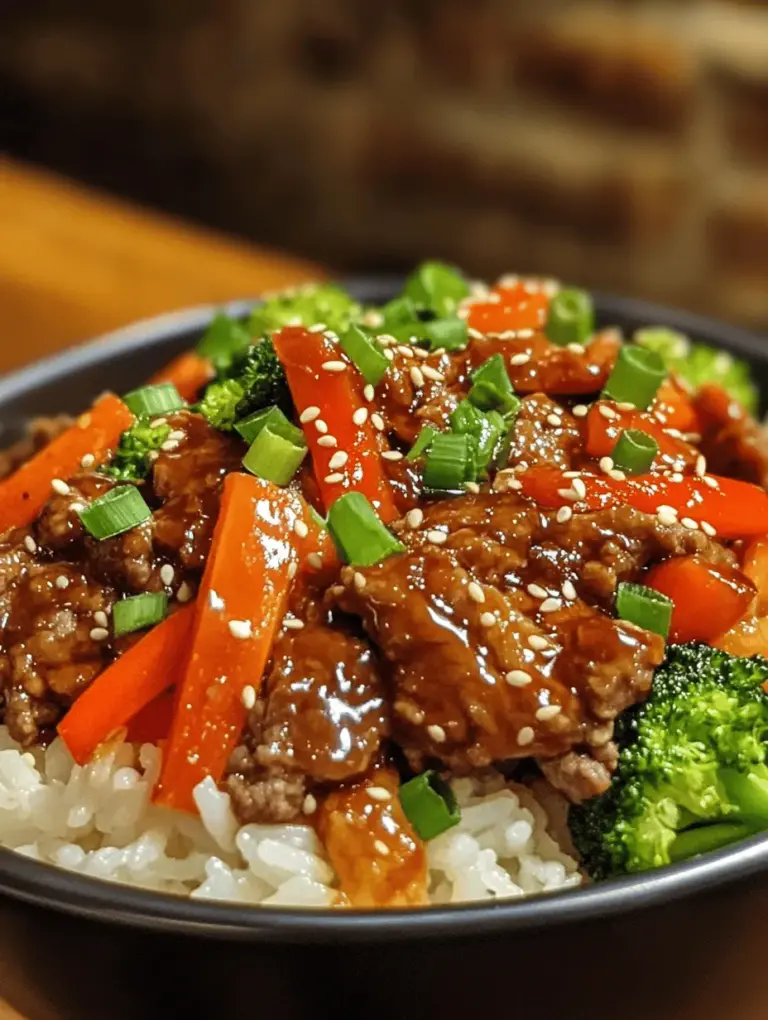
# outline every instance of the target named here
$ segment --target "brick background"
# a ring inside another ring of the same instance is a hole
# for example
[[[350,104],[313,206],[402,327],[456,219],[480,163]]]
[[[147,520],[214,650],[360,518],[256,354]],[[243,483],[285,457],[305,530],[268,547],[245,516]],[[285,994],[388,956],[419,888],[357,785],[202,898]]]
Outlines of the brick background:
[[[110,0],[32,0],[9,11],[0,34],[0,116],[12,150],[104,185],[347,268],[399,268],[428,253],[453,258],[479,274],[509,269],[543,271],[593,285],[661,299],[764,326],[768,323],[768,3],[697,0],[392,0],[376,4],[363,0]]]

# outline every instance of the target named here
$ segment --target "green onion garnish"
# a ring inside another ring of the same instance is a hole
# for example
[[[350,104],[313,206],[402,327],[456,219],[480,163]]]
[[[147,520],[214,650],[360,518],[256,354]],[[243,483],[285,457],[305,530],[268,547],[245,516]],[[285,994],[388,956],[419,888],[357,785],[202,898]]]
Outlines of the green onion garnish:
[[[620,403],[627,402],[642,410],[647,409],[653,401],[659,388],[667,373],[663,358],[656,352],[642,348],[636,345],[624,345],[620,350],[615,366],[605,385],[602,396]]]
[[[307,454],[307,446],[298,444],[275,431],[272,425],[268,424],[262,427],[242,461],[244,467],[253,474],[281,486],[286,485],[294,475]]]
[[[666,362],[677,360],[688,357],[691,349],[691,342],[685,334],[664,326],[652,326],[638,330],[634,333],[633,340],[639,345],[644,348],[655,351],[663,357]]]
[[[515,410],[519,407],[520,401],[516,396],[507,372],[503,356],[499,354],[495,354],[471,374],[473,384],[468,395],[470,401],[482,410],[495,410],[505,413]]]
[[[666,596],[652,589],[640,584],[629,582],[621,582],[618,586],[616,600],[616,612],[620,618],[666,638],[669,632],[674,602]]]
[[[235,423],[234,428],[246,442],[252,444],[258,436],[264,427],[269,427],[272,432],[300,447],[306,447],[306,441],[302,429],[291,423],[279,407],[273,405],[267,408],[262,409]]]
[[[114,636],[117,637],[153,626],[163,620],[167,614],[168,608],[168,595],[164,593],[145,593],[124,599],[115,603],[112,614],[113,620]]]
[[[641,430],[635,429],[623,430],[611,454],[614,467],[627,473],[633,475],[645,473],[651,466],[659,450],[658,442],[651,436]]]
[[[357,326],[351,326],[347,332],[339,336],[339,344],[347,355],[357,367],[367,383],[376,386],[388,370],[389,363],[380,346]]]
[[[438,430],[432,426],[426,425],[422,428],[414,444],[406,456],[405,460],[412,461],[418,459],[427,451],[433,440],[438,434]]]
[[[132,485],[123,485],[115,488],[78,513],[85,528],[95,539],[102,540],[116,536],[132,529],[151,517],[151,511],[138,488]]]
[[[220,311],[215,315],[197,346],[197,350],[200,355],[209,359],[218,371],[228,368],[237,356],[245,351],[251,344],[252,340],[250,332],[240,323]]]
[[[459,302],[469,294],[470,288],[464,277],[456,270],[447,264],[436,261],[429,261],[420,265],[407,279],[404,287],[403,296],[418,306],[430,309],[440,316],[450,315],[454,313]]]
[[[429,841],[458,824],[461,818],[461,812],[455,796],[450,786],[433,770],[428,770],[405,783],[400,787],[399,794],[401,805],[412,826],[422,840]]]
[[[584,344],[594,333],[594,307],[591,297],[587,292],[577,289],[563,289],[554,296],[550,303],[545,329],[546,335],[550,341],[561,346],[573,343]]]
[[[137,389],[124,395],[123,401],[137,418],[144,417],[154,417],[184,408],[185,404],[173,383],[163,383]]]
[[[386,527],[377,515],[373,507],[361,492],[348,492],[336,499],[328,511],[327,525],[339,554],[344,561],[353,565],[365,567],[371,566],[396,553],[404,551],[404,547]]]
[[[396,328],[411,323],[416,323],[418,319],[417,309],[411,298],[399,297],[390,301],[381,308],[381,313],[383,317],[383,328],[390,332]]]
[[[426,456],[423,477],[424,486],[428,489],[441,491],[456,492],[462,490],[465,482],[474,480],[477,470],[472,448],[472,437],[467,434],[440,433],[433,440]]]
[[[416,335],[427,340],[431,351],[442,349],[455,351],[466,349],[468,342],[468,328],[466,322],[462,319],[457,317],[436,319],[429,322],[418,323]]]

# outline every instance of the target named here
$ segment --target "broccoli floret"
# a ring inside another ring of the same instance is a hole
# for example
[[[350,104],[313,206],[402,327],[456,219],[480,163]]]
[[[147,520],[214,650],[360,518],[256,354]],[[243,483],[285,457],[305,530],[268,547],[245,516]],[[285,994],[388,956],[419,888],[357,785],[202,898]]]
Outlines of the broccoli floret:
[[[122,482],[139,482],[148,477],[151,465],[149,454],[153,451],[158,451],[171,433],[171,426],[167,424],[152,425],[150,419],[142,418],[135,422],[133,426],[122,435],[116,451],[108,465],[101,469],[103,474]]]
[[[337,333],[344,331],[363,314],[360,306],[345,290],[333,285],[313,285],[271,296],[253,310],[249,325],[253,336],[266,336],[282,327],[294,323],[309,326],[321,322]]]
[[[198,345],[197,350],[200,355],[210,360],[218,373],[227,371],[235,359],[243,353],[252,342],[250,333],[243,324],[221,312],[215,315]]]
[[[608,792],[571,809],[569,820],[573,837],[586,869],[594,879],[650,869],[724,845],[768,827],[768,772],[765,741],[768,736],[768,697],[762,685],[768,682],[768,660],[761,657],[740,658],[701,644],[670,646],[665,664],[656,672],[652,693],[646,702],[624,713],[617,722],[616,737],[620,749],[618,766]]]
[[[221,373],[218,379],[209,385],[195,410],[204,415],[211,425],[224,431],[231,430],[237,421],[264,407],[276,404],[288,412],[291,407],[290,393],[284,371],[271,340],[263,339],[247,348],[245,352],[235,359],[227,370]]]
[[[694,343],[683,333],[664,327],[654,327],[636,331],[634,338],[637,343],[660,354],[665,360],[668,367],[695,388],[707,382],[719,384],[751,413],[755,413],[758,406],[758,390],[752,379],[749,365],[729,353],[701,343]]]
[[[203,415],[212,426],[223,431],[230,431],[240,416],[237,409],[246,394],[243,387],[237,379],[225,379],[216,381],[208,385],[200,402],[195,406],[194,410]]]

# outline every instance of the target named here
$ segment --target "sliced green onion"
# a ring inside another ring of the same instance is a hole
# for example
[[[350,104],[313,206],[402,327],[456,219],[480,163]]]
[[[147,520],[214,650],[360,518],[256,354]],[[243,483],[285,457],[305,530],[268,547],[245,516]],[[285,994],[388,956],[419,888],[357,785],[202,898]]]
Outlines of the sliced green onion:
[[[306,440],[302,429],[292,424],[282,411],[276,404],[266,408],[262,409],[235,423],[234,428],[246,442],[253,443],[264,427],[269,427],[272,432],[300,447],[306,447]]]
[[[80,519],[88,532],[96,539],[103,540],[129,531],[151,517],[151,511],[138,488],[132,485],[123,485],[115,488],[82,510],[78,511]]]
[[[434,438],[426,456],[423,477],[424,486],[428,489],[439,491],[461,491],[465,482],[474,480],[476,473],[476,465],[472,449],[472,437],[467,434],[458,434],[440,433]]]
[[[239,322],[220,311],[214,317],[198,345],[197,350],[200,355],[209,359],[219,372],[229,367],[237,356],[245,351],[251,344],[252,340],[250,332]]]
[[[433,770],[428,770],[405,783],[400,787],[399,794],[401,805],[412,826],[422,840],[429,841],[458,824],[461,818],[461,812],[455,796],[450,786]]]
[[[629,582],[621,582],[618,586],[616,600],[616,612],[620,618],[666,638],[669,632],[671,619],[675,603],[666,596],[652,589],[640,584]]]
[[[418,306],[432,309],[439,317],[453,314],[459,302],[470,293],[469,285],[461,273],[447,264],[437,261],[429,261],[420,265],[407,279],[404,287],[403,296]]]
[[[594,307],[591,296],[587,292],[577,289],[563,289],[553,296],[550,303],[545,329],[546,335],[550,341],[561,346],[573,343],[583,344],[593,335],[595,322]]]
[[[281,486],[286,485],[293,477],[307,454],[307,446],[297,444],[274,431],[271,425],[265,425],[259,432],[242,461],[244,467],[253,474]]]
[[[451,429],[455,434],[478,436],[483,428],[483,412],[467,399],[463,399],[451,413],[450,418]]]
[[[641,430],[635,429],[622,431],[611,455],[615,468],[632,475],[645,473],[651,466],[659,450],[658,442],[651,436]]]
[[[381,312],[384,321],[383,326],[388,332],[410,323],[416,323],[418,319],[417,309],[413,301],[406,297],[399,297],[390,301],[381,308]]]
[[[415,460],[422,456],[428,449],[433,440],[439,433],[437,429],[432,426],[426,425],[422,428],[414,444],[404,459],[411,461]]]
[[[327,530],[327,522],[314,508],[310,503],[306,503],[310,517],[317,527],[324,531]]]
[[[386,373],[389,367],[389,363],[380,346],[357,326],[351,326],[347,332],[339,336],[339,344],[344,351],[357,367],[367,383],[376,386]]]
[[[164,593],[145,593],[124,599],[115,603],[112,611],[114,636],[118,637],[153,626],[161,621],[166,617],[168,609],[168,594]]]
[[[417,335],[427,340],[431,351],[442,349],[452,351],[466,349],[469,340],[467,323],[462,319],[457,317],[436,319],[429,322],[418,323]]]
[[[123,401],[136,417],[154,417],[183,408],[185,404],[173,383],[164,383],[136,389],[124,395]]]
[[[641,329],[636,331],[633,336],[634,342],[644,348],[655,351],[664,358],[666,362],[674,361],[688,357],[691,349],[691,342],[685,334],[664,326],[654,326]]]
[[[621,348],[614,368],[606,383],[602,395],[617,402],[627,402],[642,410],[647,409],[654,399],[659,388],[667,373],[664,360],[657,352],[629,344]]]
[[[471,376],[473,384],[468,395],[470,401],[483,410],[495,410],[505,413],[516,410],[520,404],[508,375],[503,356],[499,354],[495,354],[476,370]]]
[[[369,567],[396,553],[403,551],[404,547],[386,527],[377,515],[373,507],[361,492],[348,492],[336,499],[328,511],[327,525],[340,557],[346,562],[356,566]]]

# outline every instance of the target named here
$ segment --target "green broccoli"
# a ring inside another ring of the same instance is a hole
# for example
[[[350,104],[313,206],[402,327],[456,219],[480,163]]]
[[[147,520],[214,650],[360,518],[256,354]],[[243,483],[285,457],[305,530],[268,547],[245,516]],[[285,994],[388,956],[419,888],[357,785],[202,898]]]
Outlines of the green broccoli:
[[[730,353],[699,343],[692,342],[686,335],[665,327],[651,327],[636,331],[634,338],[635,342],[662,355],[668,367],[695,388],[707,382],[719,384],[751,413],[755,413],[758,406],[758,390],[751,377],[750,367],[745,361],[733,357]]]
[[[133,426],[122,435],[116,451],[108,465],[101,469],[102,473],[118,481],[125,482],[139,482],[148,477],[151,466],[150,452],[159,450],[171,432],[171,426],[166,423],[153,425],[149,419],[143,418],[136,421]]]
[[[723,846],[768,827],[768,769],[766,759],[768,728],[768,697],[762,685],[768,681],[768,660],[761,657],[742,658],[699,644],[670,646],[666,662],[656,673],[652,692],[646,702],[627,711],[617,720],[616,737],[620,749],[618,767],[607,793],[570,809],[569,823],[585,868],[594,879],[651,869]]]
[[[291,407],[290,393],[284,371],[270,339],[263,339],[249,347],[213,382],[209,385],[195,410],[204,415],[211,425],[224,431],[231,430],[237,420],[243,418],[264,407],[276,404],[289,411]]]
[[[266,336],[284,326],[296,323],[307,326],[322,323],[339,334],[344,331],[363,314],[361,307],[346,291],[335,285],[311,285],[273,295],[253,309],[249,324],[252,336]]]

